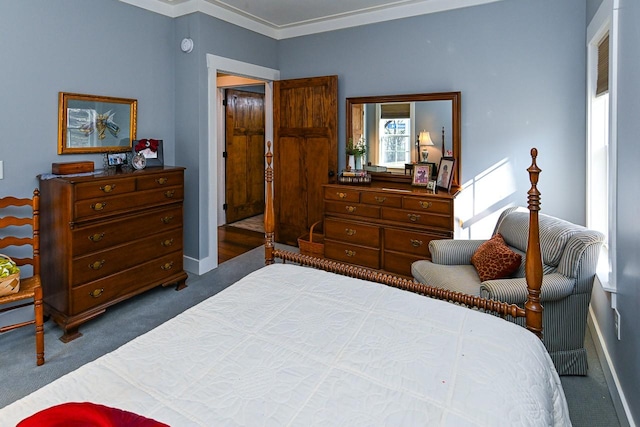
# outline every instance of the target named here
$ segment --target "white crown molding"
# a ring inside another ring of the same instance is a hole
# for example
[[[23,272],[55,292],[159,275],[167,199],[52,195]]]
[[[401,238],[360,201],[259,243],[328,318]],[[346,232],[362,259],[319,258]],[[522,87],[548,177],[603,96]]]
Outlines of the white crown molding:
[[[419,3],[398,6],[330,17],[331,18],[303,22],[280,27],[268,25],[216,5],[204,0],[190,0],[174,4],[170,4],[157,0],[118,0],[156,13],[174,18],[196,12],[200,12],[239,26],[277,40],[319,33],[420,15],[491,3],[504,0],[425,0]]]

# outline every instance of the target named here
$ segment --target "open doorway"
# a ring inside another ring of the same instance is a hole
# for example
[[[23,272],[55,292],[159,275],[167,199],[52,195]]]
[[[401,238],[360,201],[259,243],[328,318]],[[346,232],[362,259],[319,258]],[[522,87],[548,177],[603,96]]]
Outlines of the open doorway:
[[[265,82],[218,72],[218,88],[223,96],[224,115],[219,127],[225,128],[223,133],[224,195],[223,209],[224,219],[218,226],[218,264],[226,261],[262,245],[264,241],[264,163],[265,141]]]
[[[218,88],[217,81],[218,73],[247,77],[261,81],[265,86],[265,141],[273,141],[273,82],[281,79],[279,70],[206,53],[207,73],[207,134],[206,143],[200,147],[203,154],[201,158],[198,180],[199,184],[198,201],[198,210],[199,250],[201,255],[197,258],[185,257],[184,262],[186,271],[201,275],[218,267],[218,224],[225,224],[225,216],[222,208],[224,203],[224,175],[220,172],[224,170],[224,133],[222,100],[223,96]]]

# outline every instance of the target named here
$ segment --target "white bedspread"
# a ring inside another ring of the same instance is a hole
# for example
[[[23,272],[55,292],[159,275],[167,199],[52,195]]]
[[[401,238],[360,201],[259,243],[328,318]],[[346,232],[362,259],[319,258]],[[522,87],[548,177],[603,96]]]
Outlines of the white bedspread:
[[[385,286],[298,266],[275,264],[251,274],[232,286],[155,329],[1,410],[2,425],[13,425],[34,412],[62,402],[89,401],[130,411],[179,427],[186,426],[466,426],[471,425],[534,426],[571,425],[561,382],[541,341],[525,329],[493,316]]]

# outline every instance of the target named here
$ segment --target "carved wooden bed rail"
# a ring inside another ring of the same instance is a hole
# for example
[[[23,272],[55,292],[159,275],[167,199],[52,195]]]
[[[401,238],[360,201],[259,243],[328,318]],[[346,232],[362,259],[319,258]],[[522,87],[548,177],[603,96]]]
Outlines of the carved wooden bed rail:
[[[528,170],[530,177],[531,187],[528,193],[528,206],[530,213],[527,253],[525,267],[528,291],[528,298],[523,309],[515,305],[433,287],[375,270],[353,265],[279,249],[274,247],[274,229],[273,176],[271,142],[267,142],[265,179],[266,185],[265,229],[265,261],[267,265],[274,263],[276,258],[302,265],[343,275],[379,283],[438,299],[449,301],[494,312],[503,316],[526,317],[526,328],[542,338],[542,306],[540,302],[540,291],[542,280],[542,268],[538,224],[538,212],[540,208],[540,194],[537,188],[538,178],[540,171],[536,163],[537,151],[534,147],[531,151],[532,163]]]

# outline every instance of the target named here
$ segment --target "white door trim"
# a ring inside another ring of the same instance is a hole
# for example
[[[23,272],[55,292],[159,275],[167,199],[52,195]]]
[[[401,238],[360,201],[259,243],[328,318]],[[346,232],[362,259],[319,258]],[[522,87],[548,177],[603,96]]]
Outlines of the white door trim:
[[[199,209],[200,251],[204,247],[208,249],[205,256],[199,260],[185,259],[185,269],[200,275],[218,267],[218,237],[217,228],[220,221],[222,206],[220,197],[224,198],[224,174],[218,174],[224,167],[222,153],[224,149],[224,137],[220,137],[219,123],[223,123],[221,115],[225,112],[218,108],[219,91],[217,87],[217,76],[218,72],[243,76],[265,81],[265,141],[273,141],[273,80],[280,80],[280,71],[211,54],[206,55],[208,74],[208,136],[207,153],[203,153],[207,160],[201,163],[199,178]]]

